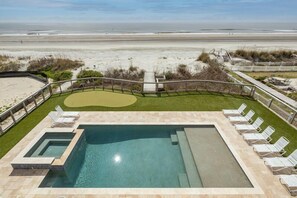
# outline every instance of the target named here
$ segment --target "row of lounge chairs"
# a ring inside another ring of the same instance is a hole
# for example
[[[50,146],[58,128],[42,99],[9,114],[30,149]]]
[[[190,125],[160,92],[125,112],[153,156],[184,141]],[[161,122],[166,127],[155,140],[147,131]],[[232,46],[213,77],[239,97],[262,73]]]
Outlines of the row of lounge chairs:
[[[52,127],[59,126],[71,126],[75,123],[75,119],[76,120],[80,117],[79,112],[67,112],[63,111],[63,110],[60,106],[56,106],[55,109],[57,111],[51,112],[49,113],[49,117],[52,119],[53,123],[52,122]]]
[[[276,175],[279,175],[280,181],[289,191],[293,196],[297,196],[297,177],[296,173],[297,161],[297,149],[287,157],[283,157],[286,151],[284,149],[289,143],[288,139],[284,137],[279,138],[274,144],[270,144],[271,140],[272,140],[271,135],[276,131],[272,126],[268,126],[265,130],[262,131],[261,126],[264,121],[260,116],[254,122],[252,118],[256,113],[252,110],[251,110],[245,115],[244,111],[248,105],[242,104],[238,109],[232,110],[223,110],[224,115],[226,116],[235,127],[238,132],[242,134],[243,138],[248,144],[252,146],[255,152],[264,160],[264,164]]]

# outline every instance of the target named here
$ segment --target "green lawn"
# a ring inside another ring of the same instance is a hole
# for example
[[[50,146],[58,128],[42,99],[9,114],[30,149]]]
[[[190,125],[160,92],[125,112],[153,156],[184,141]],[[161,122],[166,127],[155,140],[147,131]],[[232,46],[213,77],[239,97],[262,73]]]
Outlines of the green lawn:
[[[1,158],[35,126],[51,111],[54,110],[55,105],[59,105],[66,110],[89,111],[221,111],[222,109],[237,108],[244,102],[255,111],[257,116],[261,116],[265,121],[262,128],[264,128],[268,125],[272,126],[276,129],[276,133],[273,136],[273,142],[277,140],[281,136],[287,137],[291,142],[287,148],[288,154],[295,150],[297,147],[297,131],[277,116],[271,112],[259,103],[248,97],[235,96],[210,93],[184,93],[180,94],[163,95],[160,97],[147,97],[137,96],[137,102],[130,106],[117,108],[103,107],[96,106],[94,107],[69,108],[64,105],[64,99],[71,94],[67,94],[59,96],[54,96],[25,118],[14,127],[10,129],[7,133],[0,137],[0,156]]]

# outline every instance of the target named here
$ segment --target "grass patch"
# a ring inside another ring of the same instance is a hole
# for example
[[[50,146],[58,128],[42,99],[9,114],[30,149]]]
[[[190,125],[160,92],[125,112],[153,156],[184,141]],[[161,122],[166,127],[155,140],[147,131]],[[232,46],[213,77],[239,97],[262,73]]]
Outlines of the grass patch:
[[[248,75],[255,79],[266,77],[273,77],[290,78],[297,78],[297,72],[244,72]]]
[[[0,137],[0,156],[1,158],[18,142],[40,122],[49,112],[53,110],[56,105],[59,105],[66,110],[81,111],[221,111],[222,109],[237,108],[243,102],[256,111],[256,116],[261,116],[265,121],[262,128],[265,128],[268,124],[274,127],[276,131],[273,136],[273,143],[281,136],[287,137],[291,142],[287,148],[288,154],[289,154],[297,148],[297,135],[296,130],[256,101],[248,97],[209,93],[206,92],[202,93],[194,93],[164,94],[159,97],[147,97],[137,96],[137,101],[132,105],[118,108],[102,107],[98,106],[69,108],[64,105],[64,99],[71,94],[66,94],[59,96],[53,96],[27,117],[25,118],[14,127],[7,132],[7,133]]]
[[[85,92],[75,93],[69,96],[65,99],[64,104],[69,107],[82,107],[93,106],[112,107],[122,107],[131,105],[137,101],[137,99],[135,96],[131,95],[117,93],[102,91],[89,91]]]

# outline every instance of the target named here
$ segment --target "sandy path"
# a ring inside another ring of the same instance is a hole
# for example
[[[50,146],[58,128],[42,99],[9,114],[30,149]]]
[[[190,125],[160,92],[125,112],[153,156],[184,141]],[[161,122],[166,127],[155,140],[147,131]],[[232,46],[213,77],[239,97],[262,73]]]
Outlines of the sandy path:
[[[38,81],[31,78],[25,77],[20,77],[16,78],[0,78],[0,97],[1,95],[0,102],[0,110],[4,110],[8,107],[19,102],[23,99],[29,96],[40,89],[40,88],[44,86],[44,84]]]

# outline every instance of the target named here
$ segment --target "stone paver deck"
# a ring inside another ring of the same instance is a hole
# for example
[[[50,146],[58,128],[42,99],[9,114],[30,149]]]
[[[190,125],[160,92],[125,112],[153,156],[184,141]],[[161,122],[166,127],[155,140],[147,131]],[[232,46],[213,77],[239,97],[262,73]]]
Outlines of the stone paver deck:
[[[81,116],[74,127],[77,127],[79,123],[88,124],[147,124],[208,124],[212,123],[218,125],[227,142],[231,145],[235,153],[240,159],[239,163],[243,163],[247,173],[255,188],[230,188],[226,189],[220,188],[191,188],[185,189],[179,188],[172,189],[168,188],[162,189],[136,189],[128,188],[124,189],[96,188],[88,188],[84,189],[74,188],[37,188],[49,170],[13,170],[10,163],[26,146],[43,128],[50,127],[51,123],[50,118],[46,117],[25,137],[0,160],[0,198],[13,197],[107,197],[160,197],[201,197],[205,198],[224,197],[242,197],[246,198],[255,197],[259,198],[270,197],[282,198],[291,196],[280,183],[277,176],[273,175],[263,162],[252,149],[235,130],[228,120],[221,112],[81,112]]]

